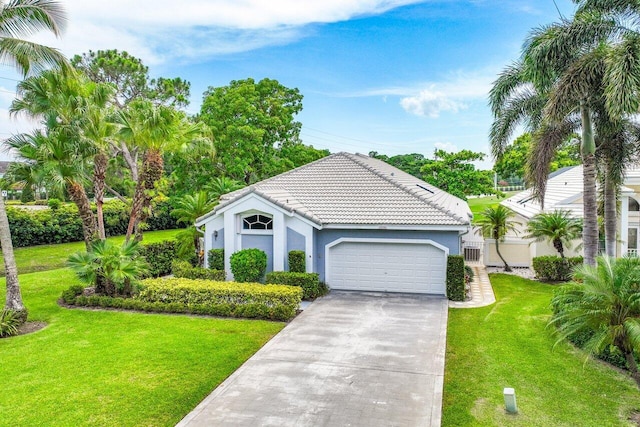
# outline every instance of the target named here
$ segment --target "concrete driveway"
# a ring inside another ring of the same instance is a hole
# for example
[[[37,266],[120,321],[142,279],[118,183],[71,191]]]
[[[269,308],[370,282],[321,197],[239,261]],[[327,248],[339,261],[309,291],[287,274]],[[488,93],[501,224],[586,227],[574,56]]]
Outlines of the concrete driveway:
[[[218,425],[249,426],[440,426],[441,413],[447,316],[447,299],[414,295],[342,292],[333,291],[329,296],[316,301],[236,371],[180,422],[178,426],[214,426]]]

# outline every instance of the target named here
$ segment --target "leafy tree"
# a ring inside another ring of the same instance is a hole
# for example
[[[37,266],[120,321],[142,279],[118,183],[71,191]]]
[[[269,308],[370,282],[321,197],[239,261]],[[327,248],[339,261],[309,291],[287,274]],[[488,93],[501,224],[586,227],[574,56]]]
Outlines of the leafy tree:
[[[383,161],[403,171],[421,179],[423,178],[421,170],[423,166],[430,161],[421,154],[416,153],[396,155],[391,157],[379,154],[375,151],[370,151],[369,156]]]
[[[41,30],[47,30],[59,37],[67,18],[64,9],[59,2],[51,0],[14,0],[0,4],[0,56],[13,63],[19,72],[26,77],[30,72],[40,70],[50,66],[67,67],[67,59],[56,50],[23,39]],[[8,221],[3,198],[0,194],[0,248],[2,249],[5,266],[6,288],[6,297],[5,310],[15,311],[22,322],[27,320],[27,311],[23,303],[20,290]]]
[[[209,193],[205,191],[201,191],[194,194],[189,194],[184,196],[177,200],[175,209],[172,211],[171,215],[177,218],[177,222],[185,224],[187,228],[176,236],[178,241],[178,256],[186,256],[195,253],[199,265],[202,266],[204,259],[204,250],[199,244],[202,234],[195,226],[196,219],[208,213],[214,208],[218,201]]]
[[[466,195],[489,194],[495,194],[496,192],[493,186],[493,175],[492,171],[482,171],[476,170],[472,162],[484,159],[485,154],[465,150],[455,153],[450,153],[439,149],[435,151],[433,160],[427,159],[421,169],[422,179],[431,184],[460,198],[466,199]]]
[[[565,258],[564,251],[565,247],[570,248],[573,241],[579,238],[582,232],[582,220],[570,216],[570,212],[561,210],[556,210],[553,212],[547,212],[536,215],[528,222],[527,229],[528,234],[524,238],[534,238],[536,242],[547,241],[551,242],[560,255],[561,258]]]
[[[513,212],[509,209],[501,205],[487,207],[481,214],[479,218],[474,225],[480,227],[480,231],[485,238],[490,238],[495,240],[496,252],[504,264],[504,270],[508,272],[512,271],[510,267],[502,255],[499,248],[499,242],[502,242],[508,232],[517,233],[516,228],[517,222],[512,221]]]
[[[138,279],[149,270],[145,259],[139,255],[139,245],[137,241],[125,242],[121,247],[107,240],[99,240],[94,242],[90,251],[72,254],[68,260],[68,264],[76,273],[79,279],[87,285],[94,286],[97,293],[112,296],[118,294],[130,297]]]
[[[199,119],[211,128],[215,136],[215,147],[217,152],[221,174],[248,184],[287,170],[291,165],[282,165],[278,160],[277,149],[292,144],[298,143],[301,124],[293,119],[302,109],[302,96],[297,89],[290,89],[282,85],[278,81],[266,78],[256,83],[252,78],[243,80],[233,81],[226,87],[209,87],[205,93]]]
[[[230,179],[230,178],[222,176],[214,179],[205,187],[216,199],[223,195],[239,189],[244,187],[244,183]]]
[[[596,355],[612,345],[618,348],[624,356],[631,375],[640,388],[640,375],[634,355],[640,350],[640,258],[621,258],[599,257],[596,266],[584,265],[578,267],[573,276],[580,282],[558,288],[551,303],[556,310],[549,324],[556,326],[560,336],[559,341],[566,340],[579,335],[590,337],[582,347],[590,355]]]

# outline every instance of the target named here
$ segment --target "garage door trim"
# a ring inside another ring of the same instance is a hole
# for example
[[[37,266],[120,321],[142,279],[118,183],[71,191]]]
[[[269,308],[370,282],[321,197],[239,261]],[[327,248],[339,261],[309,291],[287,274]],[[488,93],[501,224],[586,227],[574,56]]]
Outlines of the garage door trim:
[[[423,245],[431,245],[443,251],[445,259],[449,254],[449,248],[441,244],[429,239],[404,239],[382,238],[356,238],[344,237],[335,240],[325,246],[325,276],[327,283],[330,283],[331,276],[330,249],[333,247],[345,242],[366,243],[387,243]]]

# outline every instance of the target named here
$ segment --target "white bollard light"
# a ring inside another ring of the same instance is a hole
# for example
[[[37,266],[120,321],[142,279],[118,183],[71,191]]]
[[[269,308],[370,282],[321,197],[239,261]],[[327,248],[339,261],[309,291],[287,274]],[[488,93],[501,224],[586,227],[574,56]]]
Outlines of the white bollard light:
[[[516,397],[514,388],[504,388],[504,398],[506,410],[509,413],[514,414],[518,413],[517,405],[516,401]]]

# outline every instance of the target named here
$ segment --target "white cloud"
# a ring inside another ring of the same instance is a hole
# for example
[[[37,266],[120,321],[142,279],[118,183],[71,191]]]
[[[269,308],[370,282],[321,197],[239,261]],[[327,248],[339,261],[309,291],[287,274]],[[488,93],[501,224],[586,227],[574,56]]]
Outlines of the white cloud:
[[[446,111],[450,111],[456,114],[459,110],[467,108],[465,104],[455,101],[449,98],[442,92],[436,92],[429,90],[422,90],[418,95],[404,98],[400,101],[400,105],[409,113],[419,116],[424,116],[432,118],[438,118],[441,112]]]
[[[319,1],[279,0],[266,1],[262,0],[184,0],[177,2],[173,0],[114,0],[107,2],[84,0],[67,0],[65,4],[69,17],[68,28],[62,39],[53,43],[49,34],[38,36],[35,40],[59,48],[68,56],[92,50],[115,48],[126,51],[143,59],[146,64],[153,64],[176,60],[194,61],[221,54],[249,51],[257,48],[287,43],[305,36],[304,28],[310,24],[338,22],[361,16],[379,14],[401,6],[422,2],[425,0],[331,0]]]
[[[436,149],[440,149],[449,152],[457,152],[461,150],[454,144],[450,142],[435,142],[434,145]]]

